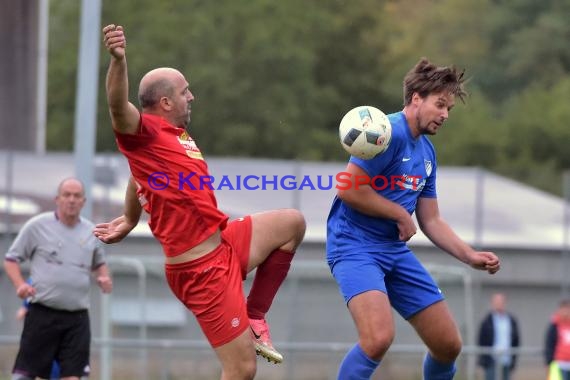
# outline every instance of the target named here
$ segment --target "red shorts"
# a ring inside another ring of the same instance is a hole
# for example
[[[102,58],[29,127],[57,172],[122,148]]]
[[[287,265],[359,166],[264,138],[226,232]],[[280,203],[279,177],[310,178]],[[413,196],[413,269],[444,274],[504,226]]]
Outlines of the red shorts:
[[[243,333],[249,326],[245,300],[242,283],[247,274],[252,228],[251,217],[247,216],[230,222],[222,232],[222,243],[213,251],[195,260],[181,264],[165,265],[166,279],[171,289],[176,296],[196,317],[207,339],[213,347],[218,347],[231,341]]]

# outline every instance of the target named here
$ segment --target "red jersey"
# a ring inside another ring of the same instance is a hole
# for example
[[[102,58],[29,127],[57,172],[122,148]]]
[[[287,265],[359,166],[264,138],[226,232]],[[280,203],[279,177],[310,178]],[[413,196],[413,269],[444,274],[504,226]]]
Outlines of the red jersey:
[[[229,217],[219,210],[213,189],[207,185],[209,173],[207,165],[194,141],[183,128],[176,127],[161,117],[147,114],[141,114],[139,130],[135,135],[115,133],[119,149],[127,158],[131,172],[138,185],[139,202],[150,215],[149,225],[153,234],[161,244],[167,257],[172,257],[183,253],[204,241],[218,229],[223,230]]]
[[[555,323],[557,328],[557,336],[556,345],[554,353],[554,359],[558,361],[570,362],[570,321],[564,320],[557,315],[553,316],[553,323]]]

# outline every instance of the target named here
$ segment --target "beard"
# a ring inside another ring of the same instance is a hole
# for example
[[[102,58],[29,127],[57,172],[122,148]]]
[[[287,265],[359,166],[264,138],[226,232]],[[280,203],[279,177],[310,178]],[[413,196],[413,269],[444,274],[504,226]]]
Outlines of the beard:
[[[191,118],[189,110],[185,116],[180,118],[180,122],[179,122],[178,126],[188,131],[191,119]]]
[[[430,121],[426,123],[421,121],[419,115],[417,115],[416,118],[416,123],[418,132],[422,135],[433,135],[437,134],[437,126],[434,128],[430,127],[433,123],[434,125],[436,124]]]

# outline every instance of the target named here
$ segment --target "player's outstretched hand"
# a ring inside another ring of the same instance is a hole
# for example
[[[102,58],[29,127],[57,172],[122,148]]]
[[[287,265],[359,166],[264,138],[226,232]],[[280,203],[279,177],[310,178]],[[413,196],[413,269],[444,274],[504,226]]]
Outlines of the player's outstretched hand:
[[[115,243],[120,241],[129,234],[132,229],[136,226],[136,224],[130,223],[124,215],[123,215],[107,223],[100,223],[96,225],[93,232],[96,237],[103,242],[109,244]]]
[[[498,257],[494,253],[486,251],[474,251],[470,258],[470,264],[474,269],[483,270],[487,271],[489,274],[493,274],[500,270],[500,261]]]
[[[118,26],[111,24],[104,27],[102,31],[104,36],[103,40],[107,49],[112,56],[119,60],[124,58],[125,54],[126,44],[126,40],[124,32],[122,26]]]

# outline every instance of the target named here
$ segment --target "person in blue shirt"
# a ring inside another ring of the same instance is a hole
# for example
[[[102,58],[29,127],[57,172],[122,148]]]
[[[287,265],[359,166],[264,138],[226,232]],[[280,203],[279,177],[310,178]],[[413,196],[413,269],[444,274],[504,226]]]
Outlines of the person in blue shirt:
[[[464,72],[452,66],[438,67],[423,57],[404,77],[404,107],[402,111],[388,115],[392,128],[392,141],[385,152],[367,161],[351,156],[346,171],[353,180],[353,185],[339,186],[327,220],[327,261],[357,328],[359,342],[345,355],[338,372],[338,380],[370,379],[392,342],[395,334],[391,306],[412,325],[428,348],[423,367],[424,380],[451,380],[455,373],[455,361],[460,352],[462,343],[459,331],[438,286],[407,245],[407,241],[417,232],[412,216],[415,212],[420,229],[436,246],[467,265],[494,275],[500,268],[499,258],[493,253],[475,250],[458,237],[439,213],[436,188],[437,163],[434,147],[426,135],[435,135],[448,118],[457,97],[463,102],[466,95],[464,87]],[[367,184],[361,185],[363,177],[379,179],[380,184],[372,180]]]

